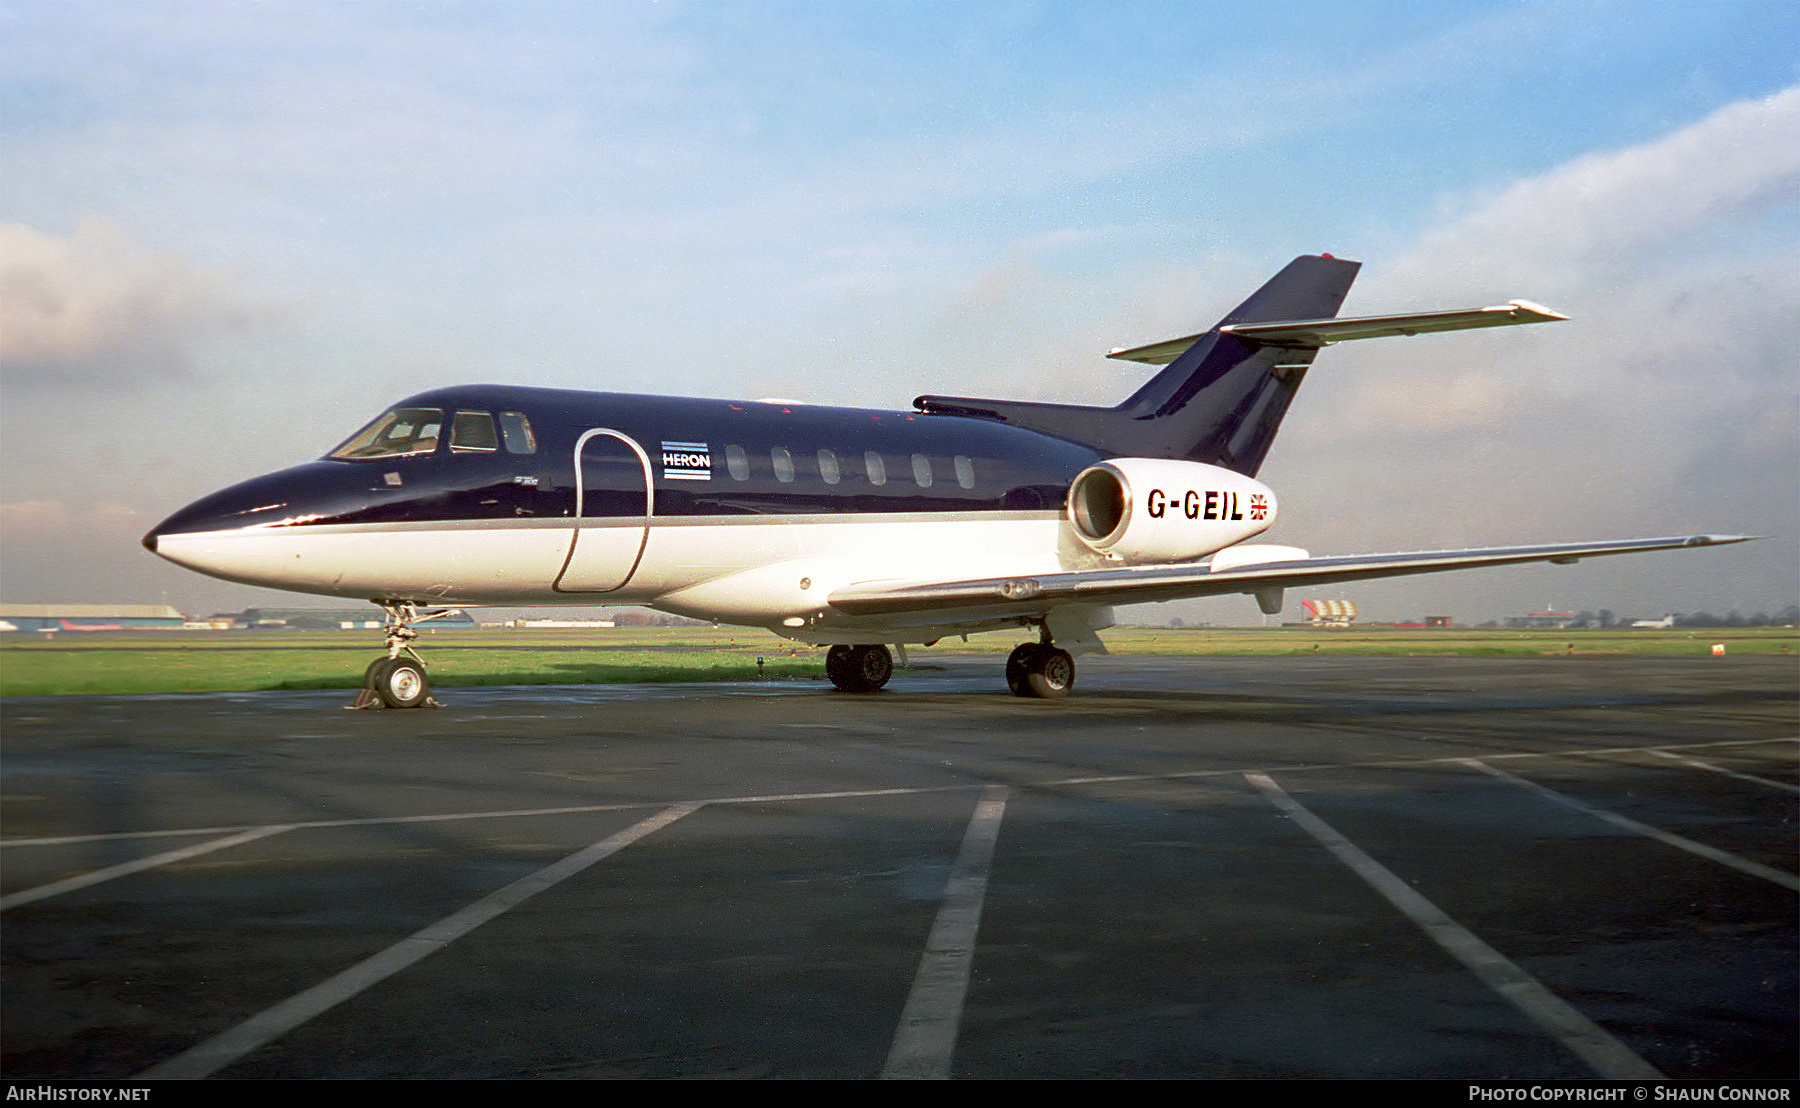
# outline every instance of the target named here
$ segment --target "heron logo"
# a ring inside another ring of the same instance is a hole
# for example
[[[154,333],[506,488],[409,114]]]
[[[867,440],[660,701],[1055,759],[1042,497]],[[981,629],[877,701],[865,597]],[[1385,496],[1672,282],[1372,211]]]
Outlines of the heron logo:
[[[662,454],[663,478],[669,480],[690,480],[707,481],[711,479],[711,463],[709,443],[665,440],[661,442]]]

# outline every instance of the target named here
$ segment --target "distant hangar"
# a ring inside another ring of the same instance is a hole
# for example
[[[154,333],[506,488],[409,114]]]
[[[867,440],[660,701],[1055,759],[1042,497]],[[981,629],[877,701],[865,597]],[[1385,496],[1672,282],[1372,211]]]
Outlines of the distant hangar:
[[[184,616],[174,607],[167,605],[46,604],[0,604],[0,631],[108,631],[150,629],[181,629],[188,625]]]
[[[0,604],[0,632],[79,632],[200,629],[205,630],[346,630],[381,629],[381,613],[367,609],[298,609],[252,608],[236,613],[220,613],[203,620],[189,619],[170,605],[88,604]],[[457,610],[433,622],[435,628],[473,628],[476,624],[464,611]]]

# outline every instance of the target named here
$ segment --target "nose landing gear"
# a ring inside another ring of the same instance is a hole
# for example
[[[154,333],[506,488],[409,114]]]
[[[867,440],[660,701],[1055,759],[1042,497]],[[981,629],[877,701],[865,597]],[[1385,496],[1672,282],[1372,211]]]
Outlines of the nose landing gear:
[[[356,709],[438,707],[438,702],[431,694],[424,663],[410,643],[419,635],[413,625],[450,614],[452,609],[419,610],[412,602],[376,600],[385,612],[383,628],[387,653],[370,664],[365,671],[363,686],[350,707]]]

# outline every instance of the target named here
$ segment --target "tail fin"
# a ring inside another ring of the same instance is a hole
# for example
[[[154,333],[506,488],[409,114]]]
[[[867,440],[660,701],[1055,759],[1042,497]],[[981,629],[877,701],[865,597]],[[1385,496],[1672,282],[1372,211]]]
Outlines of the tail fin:
[[[1295,346],[1250,342],[1224,330],[1236,325],[1335,317],[1361,265],[1325,256],[1302,256],[1292,262],[1178,356],[1114,411],[1151,430],[1157,455],[1207,462],[1254,477],[1266,456],[1286,411],[1319,349],[1317,344]]]
[[[1173,342],[1114,354],[1168,366],[1117,407],[1105,408],[921,395],[914,403],[920,411],[981,417],[1011,423],[1094,447],[1109,455],[1185,459],[1218,465],[1253,477],[1260,467],[1290,403],[1320,344],[1316,341],[1266,341],[1230,334],[1231,326],[1334,318],[1361,265],[1327,256],[1298,257],[1207,332]]]

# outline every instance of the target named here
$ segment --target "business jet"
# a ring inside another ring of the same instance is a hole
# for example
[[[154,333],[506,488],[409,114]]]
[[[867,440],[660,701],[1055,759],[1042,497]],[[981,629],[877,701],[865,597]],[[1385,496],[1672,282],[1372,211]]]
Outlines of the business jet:
[[[385,611],[386,652],[368,666],[359,704],[407,708],[432,702],[414,626],[453,605],[639,605],[704,620],[757,627],[827,649],[825,671],[838,690],[868,693],[887,685],[894,665],[890,647],[1012,627],[1034,635],[1009,655],[1004,676],[1015,695],[1059,699],[1075,684],[1075,655],[1099,651],[1115,604],[1244,593],[1273,615],[1289,589],[1411,574],[1734,543],[1749,536],[1705,535],[1448,551],[1316,557],[1297,547],[1249,542],[1277,521],[1277,494],[1255,478],[1300,383],[1321,348],[1342,341],[1566,319],[1526,300],[1467,310],[1346,318],[1336,315],[1361,264],[1323,255],[1298,257],[1208,331],[1109,355],[1163,367],[1118,406],[1100,407],[927,395],[900,411],[478,385],[431,390],[402,400],[320,459],[237,484],[180,509],[143,538],[150,551],[185,567],[234,582],[372,601]]]

